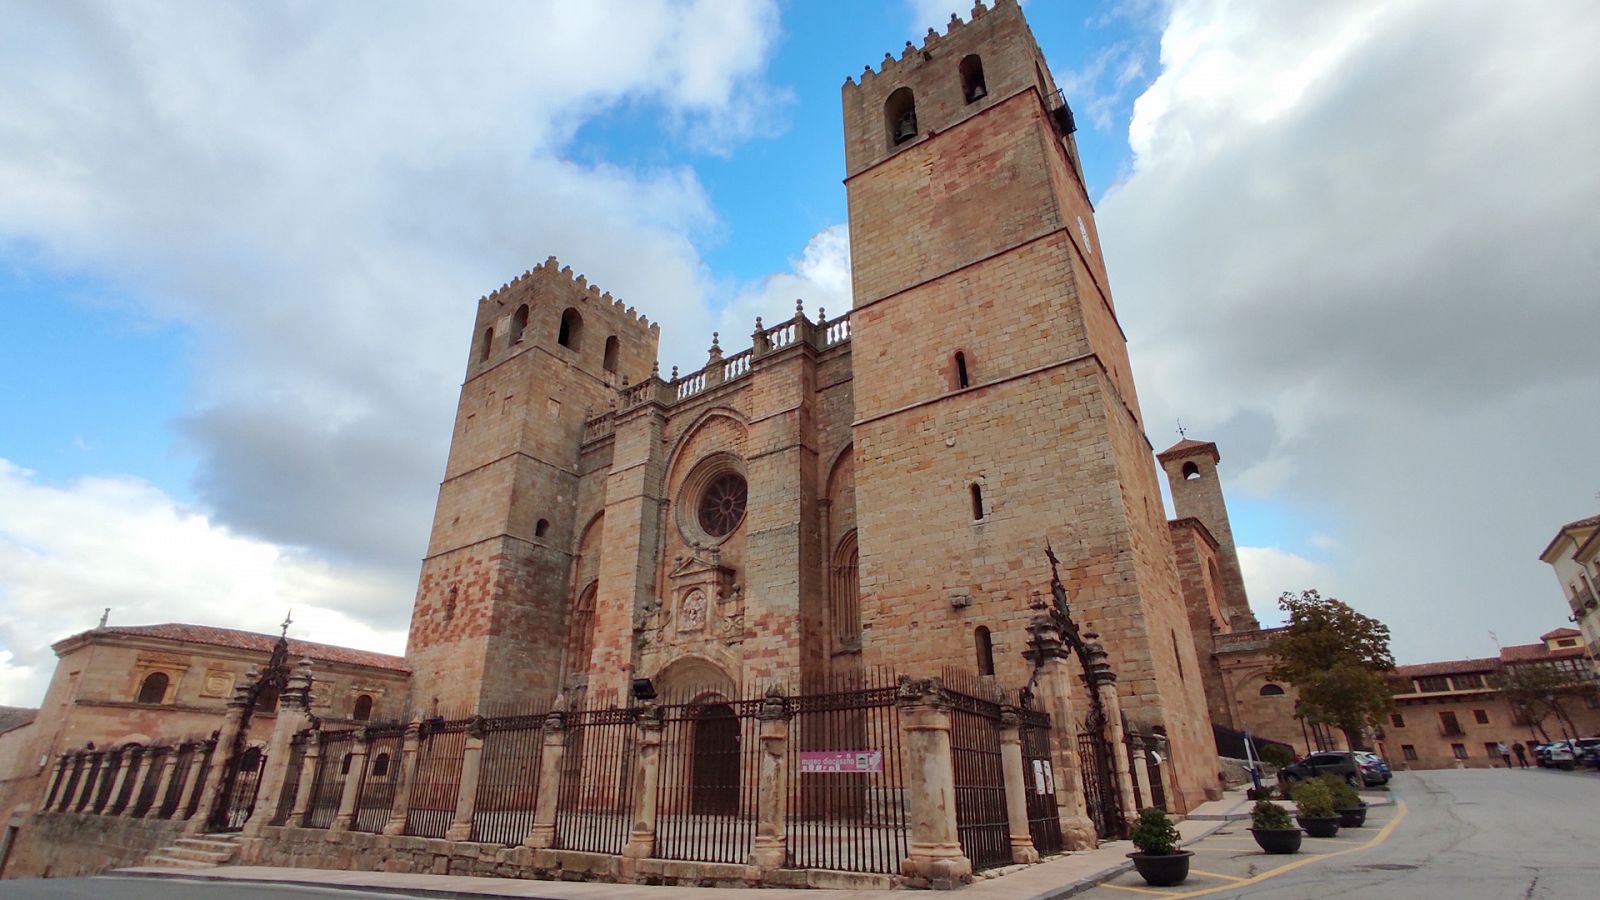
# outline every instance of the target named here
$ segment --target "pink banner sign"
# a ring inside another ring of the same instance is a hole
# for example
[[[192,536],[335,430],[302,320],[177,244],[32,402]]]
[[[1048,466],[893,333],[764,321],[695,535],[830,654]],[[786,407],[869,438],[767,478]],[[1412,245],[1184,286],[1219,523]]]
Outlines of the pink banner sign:
[[[843,751],[801,751],[800,756],[800,771],[804,773],[878,773],[883,771],[883,755],[881,750],[845,750]]]

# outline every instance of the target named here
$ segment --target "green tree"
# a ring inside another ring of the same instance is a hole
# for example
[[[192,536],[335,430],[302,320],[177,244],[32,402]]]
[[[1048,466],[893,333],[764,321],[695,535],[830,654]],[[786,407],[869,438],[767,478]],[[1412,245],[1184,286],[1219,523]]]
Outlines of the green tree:
[[[1279,606],[1290,618],[1285,632],[1271,643],[1276,662],[1272,676],[1292,683],[1299,693],[1298,711],[1311,720],[1340,728],[1352,748],[1362,748],[1364,732],[1393,707],[1391,688],[1384,676],[1395,668],[1389,648],[1389,629],[1384,623],[1360,613],[1335,598],[1323,598],[1317,590],[1306,590],[1297,595],[1288,591],[1279,598]]]
[[[1553,716],[1566,726],[1568,736],[1577,737],[1581,735],[1563,704],[1582,685],[1569,674],[1548,665],[1522,664],[1506,666],[1490,679],[1491,686],[1497,688],[1515,711],[1539,732],[1547,743],[1552,739],[1544,727],[1544,721]]]

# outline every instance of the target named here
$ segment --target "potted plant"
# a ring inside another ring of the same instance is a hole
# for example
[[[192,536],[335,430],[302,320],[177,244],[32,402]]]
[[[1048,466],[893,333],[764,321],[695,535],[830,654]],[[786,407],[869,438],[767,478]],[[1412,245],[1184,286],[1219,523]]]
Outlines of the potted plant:
[[[1286,809],[1267,799],[1263,799],[1256,802],[1252,812],[1252,826],[1249,830],[1263,851],[1270,854],[1291,854],[1299,851],[1304,834],[1294,823]]]
[[[1130,839],[1139,852],[1127,854],[1133,861],[1137,871],[1149,885],[1157,887],[1175,886],[1182,883],[1187,879],[1192,852],[1179,850],[1177,844],[1180,836],[1172,820],[1159,808],[1147,808],[1142,811]]]
[[[1329,789],[1334,809],[1340,820],[1340,826],[1351,828],[1363,826],[1367,812],[1366,804],[1352,786],[1344,780],[1331,775],[1323,775],[1320,780],[1325,781]]]
[[[1326,783],[1319,779],[1303,781],[1295,785],[1292,791],[1292,798],[1297,806],[1297,822],[1311,837],[1328,838],[1335,837],[1339,829],[1339,818],[1335,811],[1331,793]]]

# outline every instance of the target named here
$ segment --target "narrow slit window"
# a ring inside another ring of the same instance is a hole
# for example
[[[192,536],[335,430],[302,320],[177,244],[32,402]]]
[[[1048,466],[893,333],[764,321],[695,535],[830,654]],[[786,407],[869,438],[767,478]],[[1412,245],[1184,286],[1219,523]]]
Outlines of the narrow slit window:
[[[981,521],[984,517],[985,513],[981,486],[975,483],[970,486],[970,494],[972,506],[972,516],[975,521]]]
[[[978,671],[980,675],[995,675],[991,630],[984,626],[978,626],[975,630],[975,643]]]
[[[967,362],[964,352],[959,351],[954,354],[954,359],[957,387],[959,389],[964,389],[970,387],[970,380]]]
[[[607,372],[618,372],[619,339],[614,335],[608,337],[605,345],[603,361],[603,367]]]
[[[490,356],[494,334],[494,329],[491,327],[484,330],[480,353],[480,361],[486,361]]]

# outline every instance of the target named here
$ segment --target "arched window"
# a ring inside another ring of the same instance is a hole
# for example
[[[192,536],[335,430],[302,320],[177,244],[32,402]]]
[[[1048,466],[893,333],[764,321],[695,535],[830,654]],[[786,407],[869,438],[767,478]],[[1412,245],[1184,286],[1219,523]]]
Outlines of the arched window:
[[[514,345],[521,341],[529,320],[529,307],[525,304],[518,308],[513,317],[510,331],[508,335],[508,345]]]
[[[605,345],[603,361],[603,366],[606,371],[615,372],[618,370],[618,357],[620,345],[618,338],[614,335],[608,337]]]
[[[575,308],[568,308],[562,313],[558,334],[558,344],[576,350],[580,349],[580,345],[582,326],[582,317]]]
[[[1281,696],[1285,694],[1284,690],[1280,685],[1273,683],[1266,683],[1259,689],[1259,696]]]
[[[972,506],[972,516],[975,521],[983,520],[985,512],[983,502],[981,486],[973,482],[969,487]]]
[[[975,630],[975,645],[978,671],[979,675],[991,675],[995,674],[991,632],[986,626],[978,626]]]
[[[374,777],[383,777],[387,775],[390,762],[390,755],[386,753],[379,753],[374,759],[372,765],[370,775]]]
[[[1182,472],[1183,480],[1191,480],[1198,479],[1200,475],[1199,469],[1196,463],[1191,461],[1183,463]]]
[[[833,555],[831,582],[832,618],[837,645],[845,649],[859,649],[862,631],[859,601],[859,552],[856,532],[852,530],[840,542]]]
[[[961,60],[959,67],[964,99],[968,104],[986,96],[987,92],[981,60],[976,54],[968,56]]]
[[[908,87],[902,87],[889,94],[885,104],[885,120],[891,148],[916,138],[918,132],[917,120],[913,91]]]
[[[169,683],[169,677],[164,672],[151,672],[143,681],[138,692],[137,703],[158,704],[163,702]]]
[[[366,721],[370,719],[372,713],[373,703],[373,699],[370,695],[364,694],[360,694],[353,705],[352,718],[357,721]]]
[[[489,357],[491,352],[494,332],[493,327],[485,329],[480,350],[480,361],[486,361]]]
[[[968,367],[966,357],[963,351],[957,351],[954,355],[954,363],[956,379],[956,388],[963,389],[970,387],[970,380]]]
[[[568,637],[568,658],[567,667],[569,674],[585,673],[589,670],[590,658],[593,648],[594,626],[594,608],[597,591],[597,581],[589,583],[580,593],[574,606]]]
[[[547,519],[539,519],[535,526],[534,533],[535,537],[544,537],[548,531],[549,523]]]

